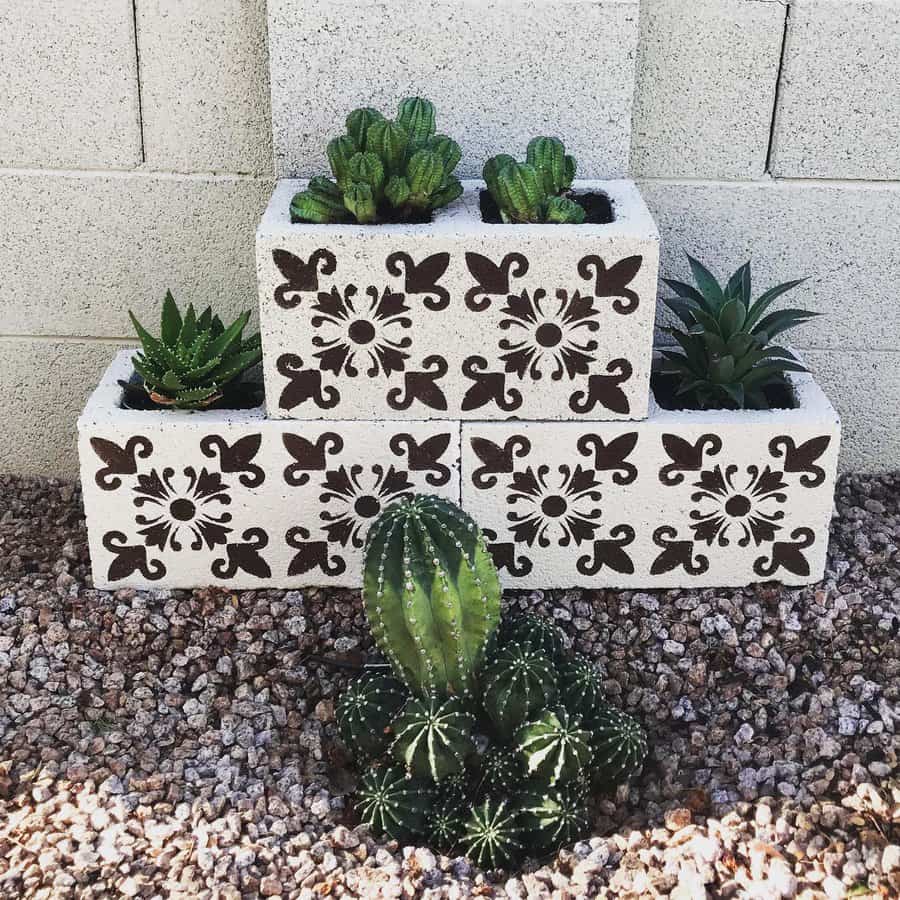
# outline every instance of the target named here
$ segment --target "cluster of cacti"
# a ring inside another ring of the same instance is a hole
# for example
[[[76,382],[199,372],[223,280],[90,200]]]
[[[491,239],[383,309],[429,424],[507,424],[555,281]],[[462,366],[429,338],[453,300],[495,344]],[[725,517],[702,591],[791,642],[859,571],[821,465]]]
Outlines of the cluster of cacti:
[[[502,221],[509,223],[534,223],[579,224],[585,222],[586,214],[584,208],[565,194],[570,188],[576,172],[576,161],[571,155],[567,155],[562,141],[554,137],[535,137],[529,142],[524,164],[507,154],[500,154],[487,160],[483,168],[483,177],[488,190],[498,207]]]
[[[379,835],[429,841],[440,850],[466,853],[478,865],[493,868],[513,863],[527,852],[539,855],[580,839],[590,829],[591,789],[608,789],[638,771],[648,750],[643,730],[634,719],[604,703],[599,675],[589,661],[567,650],[563,632],[546,618],[525,614],[499,619],[499,584],[478,527],[459,507],[433,497],[418,497],[389,506],[370,529],[366,551],[364,601],[373,633],[397,676],[369,675],[351,685],[336,707],[340,732],[360,766],[375,766],[363,777],[356,806],[361,819]]]
[[[414,221],[451,202],[462,194],[462,185],[453,173],[461,157],[459,146],[449,137],[435,133],[435,109],[429,101],[417,97],[404,99],[394,120],[389,120],[372,107],[353,110],[346,119],[346,132],[328,143],[327,156],[334,180],[319,176],[311,179],[306,189],[294,196],[291,205],[292,220],[316,223],[356,222],[361,224]]]
[[[142,381],[144,392],[156,406],[183,409],[195,409],[208,407],[220,401],[225,405],[237,390],[241,375],[261,361],[261,343],[259,333],[244,339],[243,332],[250,318],[250,312],[244,312],[227,328],[208,306],[198,317],[192,303],[182,316],[171,293],[167,292],[162,308],[160,336],[156,338],[144,328],[133,313],[128,313],[143,347],[132,359],[135,371]],[[122,385],[127,389],[134,387],[126,383]]]

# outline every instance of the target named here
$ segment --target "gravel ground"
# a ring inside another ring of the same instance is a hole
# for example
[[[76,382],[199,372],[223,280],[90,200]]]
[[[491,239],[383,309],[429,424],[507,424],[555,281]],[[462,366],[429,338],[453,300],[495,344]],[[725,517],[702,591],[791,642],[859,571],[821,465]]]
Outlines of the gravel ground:
[[[518,872],[483,873],[463,859],[375,841],[355,823],[349,797],[354,781],[336,737],[333,709],[345,675],[310,663],[311,653],[360,660],[369,643],[358,594],[346,591],[186,592],[98,592],[91,588],[78,487],[51,479],[0,477],[0,896],[5,897],[542,897],[898,897],[900,890],[900,475],[845,478],[840,484],[828,579],[816,588],[637,592],[536,592],[508,597],[507,602],[553,615],[577,648],[601,665],[610,698],[645,721],[654,748],[642,774],[629,788],[601,801],[593,837]]]

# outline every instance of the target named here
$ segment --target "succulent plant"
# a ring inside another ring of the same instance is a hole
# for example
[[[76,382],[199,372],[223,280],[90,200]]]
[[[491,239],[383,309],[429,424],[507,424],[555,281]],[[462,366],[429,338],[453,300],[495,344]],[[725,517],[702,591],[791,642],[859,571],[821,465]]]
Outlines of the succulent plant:
[[[641,766],[648,753],[647,735],[639,722],[629,715],[603,702],[594,712],[586,724],[591,733],[591,745],[594,755],[593,765],[596,783],[614,784],[633,776]]]
[[[199,409],[227,399],[244,372],[257,364],[262,357],[259,333],[245,339],[242,335],[251,315],[249,311],[243,313],[226,328],[208,306],[198,317],[192,303],[182,315],[171,293],[167,292],[162,308],[160,336],[155,338],[143,327],[133,313],[128,312],[142,347],[132,360],[135,371],[143,381],[144,388],[151,401],[158,406],[182,409]]]
[[[523,849],[522,832],[517,820],[517,810],[506,801],[489,798],[471,810],[471,814],[466,822],[462,842],[467,856],[479,866],[489,869],[499,868],[513,861]]]
[[[587,785],[580,779],[564,785],[551,788],[538,784],[530,784],[519,793],[520,819],[533,847],[540,852],[548,852],[582,839],[590,828],[590,818],[587,805]]]
[[[292,220],[319,223],[356,222],[362,224],[416,220],[453,201],[462,193],[462,185],[453,173],[461,157],[458,144],[447,136],[435,134],[435,110],[430,102],[421,98],[408,98],[400,102],[397,117],[392,121],[373,108],[361,108],[350,113],[346,121],[346,133],[335,138],[328,144],[327,155],[334,181],[322,176],[311,179],[306,189],[294,196],[291,205]]]
[[[364,776],[358,792],[356,808],[362,822],[367,825],[378,835],[384,834],[393,839],[402,840],[423,832],[432,797],[432,791],[428,783],[408,778],[400,768],[382,768],[369,770]]]
[[[488,190],[499,208],[502,221],[509,223],[536,223],[579,224],[585,221],[586,212],[578,203],[562,194],[570,188],[576,171],[576,160],[566,153],[563,143],[555,137],[535,137],[529,143],[524,164],[507,154],[500,154],[487,160],[483,169],[483,176]]]
[[[591,732],[583,728],[581,719],[568,713],[564,708],[544,710],[538,717],[522,726],[516,734],[517,749],[525,758],[529,775],[534,775],[552,785],[575,779],[590,763],[592,756],[591,743]]]
[[[447,776],[465,771],[466,758],[474,752],[474,744],[470,735],[475,718],[465,707],[460,698],[445,699],[434,696],[422,700],[412,697],[392,724],[395,737],[391,747],[392,755],[404,764],[410,775],[429,778],[437,783]]]
[[[765,388],[786,383],[785,373],[808,371],[790,350],[771,343],[780,334],[811,319],[818,313],[797,309],[785,309],[767,312],[776,299],[806,279],[790,281],[771,288],[754,301],[752,297],[750,262],[745,263],[730,277],[724,289],[706,267],[689,255],[688,259],[696,286],[672,279],[662,279],[678,296],[664,300],[685,328],[669,327],[664,330],[676,340],[680,349],[660,349],[664,362],[662,371],[679,379],[676,395],[700,408],[769,408]]]
[[[560,699],[565,707],[570,713],[581,716],[585,721],[603,702],[603,691],[599,673],[592,662],[580,654],[573,654],[559,666],[559,677]]]
[[[433,496],[419,496],[392,504],[379,516],[368,533],[364,566],[364,603],[373,637],[392,664],[396,673],[413,691],[421,695],[432,693],[459,695],[471,693],[487,640],[498,624],[501,592],[497,573],[480,530],[468,515],[449,501]]]
[[[540,649],[534,649],[528,642],[518,643],[508,643],[494,654],[482,677],[483,702],[486,712],[501,734],[509,735],[535,711],[546,706],[556,698],[556,673],[550,660]]]
[[[501,746],[494,746],[482,756],[477,789],[478,795],[501,796],[508,796],[515,792],[525,778],[525,772],[523,762],[517,754]]]
[[[560,662],[565,658],[566,650],[562,632],[549,618],[529,613],[519,613],[504,620],[500,632],[500,641],[504,646],[508,643],[525,643],[545,654],[551,661]]]
[[[445,778],[435,789],[434,802],[428,816],[428,834],[438,847],[449,849],[457,844],[463,833],[465,811],[468,800],[467,796],[468,780],[463,774]]]
[[[341,738],[356,757],[376,757],[386,750],[391,740],[390,726],[395,716],[408,699],[409,694],[404,685],[395,678],[378,674],[365,676],[352,682],[336,703],[335,714]]]

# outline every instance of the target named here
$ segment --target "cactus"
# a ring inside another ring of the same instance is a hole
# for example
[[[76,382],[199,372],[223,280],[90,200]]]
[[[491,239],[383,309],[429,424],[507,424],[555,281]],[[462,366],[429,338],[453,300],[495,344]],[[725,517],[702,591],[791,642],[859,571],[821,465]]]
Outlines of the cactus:
[[[639,722],[629,715],[603,702],[594,712],[586,724],[591,733],[591,743],[594,754],[594,766],[597,783],[614,784],[627,779],[637,772],[647,755],[648,749],[646,734]]]
[[[459,146],[448,136],[435,134],[435,110],[430,102],[421,98],[407,98],[401,102],[396,119],[391,122],[375,109],[363,108],[352,111],[346,121],[346,133],[330,140],[326,152],[334,181],[320,176],[311,180],[307,188],[293,196],[290,209],[292,221],[321,224],[345,222],[370,223],[415,221],[450,203],[462,193],[462,185],[453,174],[461,158]]]
[[[536,719],[522,726],[516,734],[517,749],[525,758],[529,774],[534,775],[552,785],[572,780],[591,763],[591,733],[583,728],[580,717],[570,715],[562,708],[554,710],[546,710]]]
[[[390,724],[408,698],[408,693],[404,685],[394,678],[381,675],[369,675],[351,683],[336,705],[335,714],[341,738],[356,757],[377,757],[386,750],[390,741]]]
[[[392,756],[404,763],[411,776],[427,777],[437,783],[449,775],[465,771],[466,757],[473,753],[475,748],[470,735],[475,719],[466,709],[459,698],[442,699],[431,697],[424,700],[410,699],[392,725],[395,737],[391,747]]]
[[[399,768],[371,769],[363,778],[358,794],[356,808],[362,822],[370,827],[376,835],[384,835],[397,840],[403,840],[423,832],[432,798],[432,791],[427,783],[410,779]]]
[[[241,374],[261,361],[261,346],[259,333],[245,339],[242,334],[250,318],[249,311],[242,314],[226,328],[208,306],[198,317],[192,304],[181,314],[171,292],[167,292],[162,308],[160,337],[156,338],[143,327],[131,311],[129,315],[143,348],[132,359],[135,372],[142,378],[145,391],[154,405],[182,409],[204,408],[223,400],[227,403],[229,395],[238,393]]]
[[[520,793],[518,800],[521,810],[520,817],[524,829],[529,835],[533,847],[540,852],[549,852],[582,839],[589,832],[590,818],[587,806],[587,785],[579,780],[550,789],[539,784],[530,784]]]
[[[429,837],[441,848],[448,849],[456,845],[462,835],[464,822],[463,813],[467,802],[468,780],[465,775],[454,775],[445,779],[436,787],[434,803],[428,815]]]
[[[473,809],[466,823],[462,841],[466,854],[475,864],[484,868],[493,869],[499,868],[513,861],[523,849],[522,830],[517,821],[517,811],[506,801],[488,798]]]
[[[500,634],[502,645],[512,642],[525,643],[538,650],[555,663],[561,662],[565,658],[566,648],[562,631],[547,618],[529,613],[525,613],[510,617],[504,621]]]
[[[521,785],[525,776],[524,766],[520,757],[512,751],[498,746],[487,751],[482,758],[477,791],[479,795],[498,796],[509,796]]]
[[[396,673],[416,694],[471,694],[487,641],[498,624],[501,591],[497,574],[482,535],[472,519],[450,501],[431,496],[420,496],[392,504],[379,516],[368,533],[364,566],[364,603],[373,638],[392,664]]]
[[[573,654],[560,665],[559,672],[560,700],[570,713],[581,716],[585,721],[603,704],[603,691],[599,675],[596,668],[591,661],[579,654]]]
[[[557,137],[535,137],[528,144],[525,163],[520,163],[507,154],[500,154],[487,160],[483,169],[483,176],[487,189],[499,208],[502,221],[510,223],[582,224],[586,219],[585,209],[572,199],[561,195],[570,189],[576,170],[576,162],[572,156],[566,155],[564,145]]]
[[[528,718],[531,713],[546,706],[554,700],[556,695],[556,674],[550,660],[541,650],[537,650],[527,643],[509,643],[495,654],[482,679],[484,693],[483,702],[486,712],[501,734],[509,735]]]

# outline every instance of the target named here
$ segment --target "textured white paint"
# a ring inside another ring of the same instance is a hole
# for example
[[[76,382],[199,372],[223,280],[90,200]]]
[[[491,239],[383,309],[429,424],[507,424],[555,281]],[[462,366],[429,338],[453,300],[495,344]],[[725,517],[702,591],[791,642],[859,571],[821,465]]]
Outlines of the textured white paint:
[[[616,221],[603,225],[501,225],[482,222],[478,201],[481,182],[467,182],[461,199],[436,213],[431,224],[371,226],[290,224],[290,198],[305,182],[280,181],[257,233],[257,266],[269,412],[273,416],[350,419],[415,418],[641,418],[646,415],[659,250],[655,225],[632,181],[576,182],[575,190],[605,192],[613,202]],[[406,293],[408,325],[378,320],[378,337],[367,345],[355,344],[351,329],[358,318],[373,320],[369,287],[379,299],[386,288]],[[444,255],[436,290],[411,292],[402,266],[391,273],[386,261],[395,253],[408,254],[415,264]],[[319,250],[317,283],[304,290],[285,289],[286,277],[275,262],[276,254],[287,250],[306,265]],[[596,289],[596,257],[609,267],[638,256],[640,268],[619,294],[603,297]],[[370,378],[369,346],[409,339],[403,371],[386,372],[382,364]],[[447,375],[437,380],[444,396],[442,403],[410,402],[409,372],[440,372],[445,366]],[[471,253],[485,257],[498,267],[505,258],[510,278],[490,296],[478,289]],[[473,359],[481,357],[484,370],[503,382],[502,401],[479,404],[470,392],[477,381]],[[310,390],[299,404],[284,391],[292,382],[280,360],[292,356],[291,371],[306,371],[305,380],[322,380],[318,400]],[[342,341],[355,351],[352,375],[345,366],[331,368],[321,354],[323,341]],[[500,358],[515,347],[500,345],[503,341],[535,347],[542,356],[524,372]],[[338,323],[325,321],[321,303],[334,288],[354,305]],[[595,342],[582,371],[564,369],[556,363],[564,351]],[[540,312],[514,316],[507,310],[525,290],[531,303],[545,290]],[[618,380],[622,395],[592,405],[587,398],[594,389],[617,391],[611,380]],[[543,324],[560,329],[558,344],[541,345]],[[581,321],[572,312],[588,297],[596,313]],[[445,291],[446,308],[433,310],[439,289]],[[332,255],[335,270],[329,272],[323,251]]]

